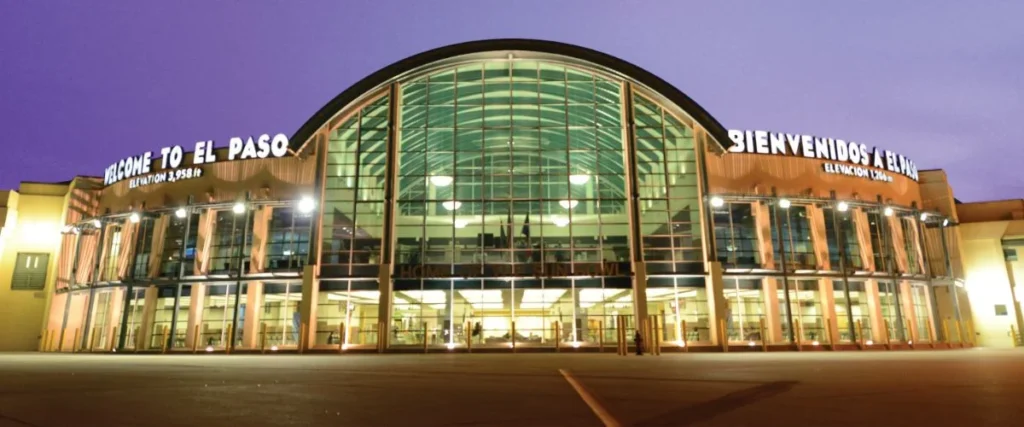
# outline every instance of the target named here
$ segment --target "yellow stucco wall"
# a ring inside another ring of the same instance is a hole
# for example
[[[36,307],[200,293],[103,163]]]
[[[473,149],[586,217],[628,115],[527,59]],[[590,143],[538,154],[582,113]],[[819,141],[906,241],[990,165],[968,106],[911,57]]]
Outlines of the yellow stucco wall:
[[[52,184],[24,184],[21,192],[8,192],[0,211],[2,228],[0,228],[0,338],[0,351],[32,351],[37,349],[48,295],[52,293],[64,211],[66,185]],[[11,281],[18,252],[50,253],[46,287],[41,290],[11,290]]]
[[[1011,325],[1017,324],[1010,289],[1010,284],[1003,253],[1002,239],[1006,234],[1010,221],[991,221],[993,222],[972,223],[960,225],[963,238],[963,256],[966,279],[965,283],[970,300],[975,328],[979,345],[990,347],[1012,347],[1012,341],[1009,335]],[[1006,305],[1007,315],[996,315],[995,305]]]

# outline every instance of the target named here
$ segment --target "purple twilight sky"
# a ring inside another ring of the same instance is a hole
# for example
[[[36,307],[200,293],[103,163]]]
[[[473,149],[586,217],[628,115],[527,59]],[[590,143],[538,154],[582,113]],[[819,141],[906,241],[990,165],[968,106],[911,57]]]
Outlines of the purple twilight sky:
[[[726,127],[802,133],[853,140],[907,154],[922,169],[945,168],[960,199],[971,200],[1023,197],[1021,125],[1024,120],[1024,1],[900,0],[843,2],[797,1],[576,1],[558,0],[260,1],[0,0],[0,188],[17,188],[19,181],[62,181],[77,175],[102,175],[105,167],[119,158],[172,145],[190,146],[199,140],[214,139],[222,146],[232,136],[283,132],[290,135],[316,110],[357,80],[393,62],[428,49],[465,41],[490,38],[539,38],[581,45],[617,56],[661,76],[700,103]]]

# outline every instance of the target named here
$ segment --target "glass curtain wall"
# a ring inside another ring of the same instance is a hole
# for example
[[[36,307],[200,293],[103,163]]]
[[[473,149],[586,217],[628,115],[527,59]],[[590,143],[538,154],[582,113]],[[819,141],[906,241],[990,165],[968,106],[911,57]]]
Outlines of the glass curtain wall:
[[[195,252],[199,221],[199,213],[190,213],[184,218],[180,218],[175,215],[168,216],[168,225],[165,231],[162,250],[159,277],[164,278],[176,278],[183,271],[185,276],[194,274]],[[184,236],[188,228],[188,236]],[[186,221],[190,222],[186,228]],[[184,257],[182,260],[182,252],[184,252]]]
[[[862,336],[865,341],[871,340],[871,329],[872,324],[867,295],[865,291],[864,283],[859,281],[849,281],[850,290],[849,294],[850,303],[848,308],[846,293],[844,289],[842,280],[837,279],[832,281],[835,303],[834,307],[838,328],[838,338],[840,342],[853,342],[855,334],[858,341]],[[856,335],[859,327],[860,335]],[[851,324],[853,332],[851,336]]]
[[[150,273],[150,260],[153,242],[153,235],[155,220],[143,217],[139,222],[135,238],[136,238],[134,249],[132,269],[131,274],[133,279],[141,279],[148,278]]]
[[[115,281],[120,279],[118,272],[118,264],[120,256],[122,239],[122,227],[119,225],[110,225],[107,230],[107,235],[106,252],[105,257],[102,263],[101,280],[108,281]]]
[[[663,342],[681,345],[685,342],[688,345],[696,343],[707,343],[711,341],[709,329],[712,320],[709,316],[707,293],[703,277],[649,277],[647,288],[648,314],[658,314],[663,319]]]
[[[820,296],[819,283],[817,279],[803,280],[790,279],[790,306],[794,327],[798,327],[796,336],[799,342],[826,342],[828,338],[825,334],[824,323],[824,313],[822,309]],[[786,318],[785,297],[785,290],[780,286],[778,290],[779,314],[784,338],[789,336],[789,326]]]
[[[108,290],[98,290],[95,295],[90,323],[89,341],[86,345],[88,350],[106,350],[109,346],[111,336],[114,323],[110,321],[110,315],[113,310],[117,310],[119,307],[111,307],[113,291]]]
[[[908,269],[906,273],[917,275],[922,274],[923,268],[921,262],[919,250],[917,227],[914,219],[905,217],[899,221],[902,227],[903,241],[903,245],[905,250]]]
[[[325,273],[334,276],[345,276],[377,277],[379,269],[384,219],[384,185],[386,178],[387,136],[389,123],[388,110],[388,97],[384,96],[373,101],[343,121],[339,127],[331,133],[328,142],[326,181],[324,197],[321,259]]]
[[[781,208],[777,206],[772,206],[770,212],[772,212],[771,233],[775,257],[780,263],[785,260],[787,271],[793,271],[799,269],[817,269],[817,264],[811,232],[810,220],[805,206],[792,205],[788,208]],[[783,257],[783,248],[786,252]],[[782,241],[780,245],[780,233]]]
[[[748,203],[727,203],[720,207],[712,208],[715,233],[717,257],[725,268],[757,268],[761,266],[759,246],[752,206]]]
[[[841,255],[845,257],[842,260],[848,271],[864,269],[860,252],[860,248],[856,233],[856,224],[853,216],[848,212],[837,212],[834,208],[822,208],[826,231],[826,237],[832,271],[839,271],[840,267]]]
[[[244,320],[246,291],[247,285],[243,283],[240,296],[239,313],[236,324],[232,327],[232,321],[234,317],[236,296],[235,295],[236,285],[206,285],[202,309],[200,339],[199,345],[215,349],[225,349],[228,343],[231,328],[235,328],[235,347],[239,346],[242,339]]]
[[[307,259],[309,250],[309,241],[313,215],[297,213],[296,209],[288,207],[274,207],[269,221],[265,260],[265,271],[271,272],[292,271],[301,271]]]
[[[263,311],[260,315],[261,329],[265,335],[259,339],[265,340],[266,349],[273,346],[286,347],[293,347],[297,345],[301,328],[301,320],[299,308],[302,298],[301,283],[264,282],[263,287],[262,302],[258,308]],[[257,346],[262,345],[265,341],[258,341]],[[245,325],[240,321],[239,326]]]
[[[321,280],[319,286],[318,300],[316,307],[317,313],[316,346],[369,346],[377,343],[379,304],[380,294],[378,281],[358,280]]]
[[[215,218],[212,243],[210,247],[210,256],[207,262],[209,274],[229,274],[236,275],[240,272],[239,260],[240,256],[242,261],[241,272],[248,272],[253,237],[252,224],[254,216],[246,213],[236,213],[230,210],[212,212]],[[239,245],[242,245],[241,255],[239,251]]]
[[[551,343],[554,323],[562,321],[563,338],[579,340],[585,325],[572,326],[573,281],[553,278],[585,274],[610,263],[629,263],[629,254],[620,83],[598,74],[547,62],[512,60],[472,64],[438,71],[402,85],[402,90],[396,223],[396,271],[428,265],[436,278],[395,282],[392,332],[395,345],[421,343],[463,345],[464,321],[472,323],[469,334],[485,344],[511,342],[513,321],[518,342]],[[445,276],[472,277],[481,275],[505,280],[451,280]],[[516,279],[512,277],[544,275],[553,280]]]
[[[143,331],[141,329],[143,321],[143,316],[145,296],[145,289],[133,289],[125,298],[129,298],[127,319],[127,323],[121,327],[126,329],[126,335],[125,348],[132,349],[137,349],[145,346],[142,340]]]
[[[761,279],[724,278],[724,291],[726,302],[726,329],[730,341],[753,342],[762,340],[761,331],[761,322],[766,314]]]
[[[703,273],[703,257],[700,206],[699,183],[692,128],[683,123],[652,101],[637,94],[633,99],[636,143],[636,168],[635,173],[640,201],[639,216],[644,249],[643,258],[646,263],[648,273]]]
[[[917,336],[916,341],[923,342],[930,342],[933,336],[931,314],[931,308],[927,284],[919,284],[911,283],[912,302],[916,324],[915,331]]]
[[[897,315],[897,306],[896,295],[898,283],[890,281],[878,280],[879,297],[882,319],[890,340],[895,341],[903,340],[905,338],[898,332],[904,330],[903,325],[899,322],[903,321]]]

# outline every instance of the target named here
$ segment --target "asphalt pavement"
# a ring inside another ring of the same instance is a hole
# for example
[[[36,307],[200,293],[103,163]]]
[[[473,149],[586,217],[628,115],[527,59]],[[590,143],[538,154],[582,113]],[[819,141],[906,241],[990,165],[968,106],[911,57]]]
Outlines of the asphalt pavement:
[[[656,426],[789,426],[1024,425],[1024,350],[971,349],[938,351],[673,354],[620,357],[613,354],[247,355],[141,355],[0,354],[0,426],[343,426]]]

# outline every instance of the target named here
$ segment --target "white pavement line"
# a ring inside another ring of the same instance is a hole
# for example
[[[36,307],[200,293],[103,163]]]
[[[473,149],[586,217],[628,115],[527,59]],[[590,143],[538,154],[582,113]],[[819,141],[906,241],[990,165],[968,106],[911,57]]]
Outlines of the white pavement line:
[[[612,416],[594,397],[590,392],[571,375],[567,370],[559,369],[559,371],[563,376],[595,414],[603,423],[607,427],[621,427],[621,423]]]

